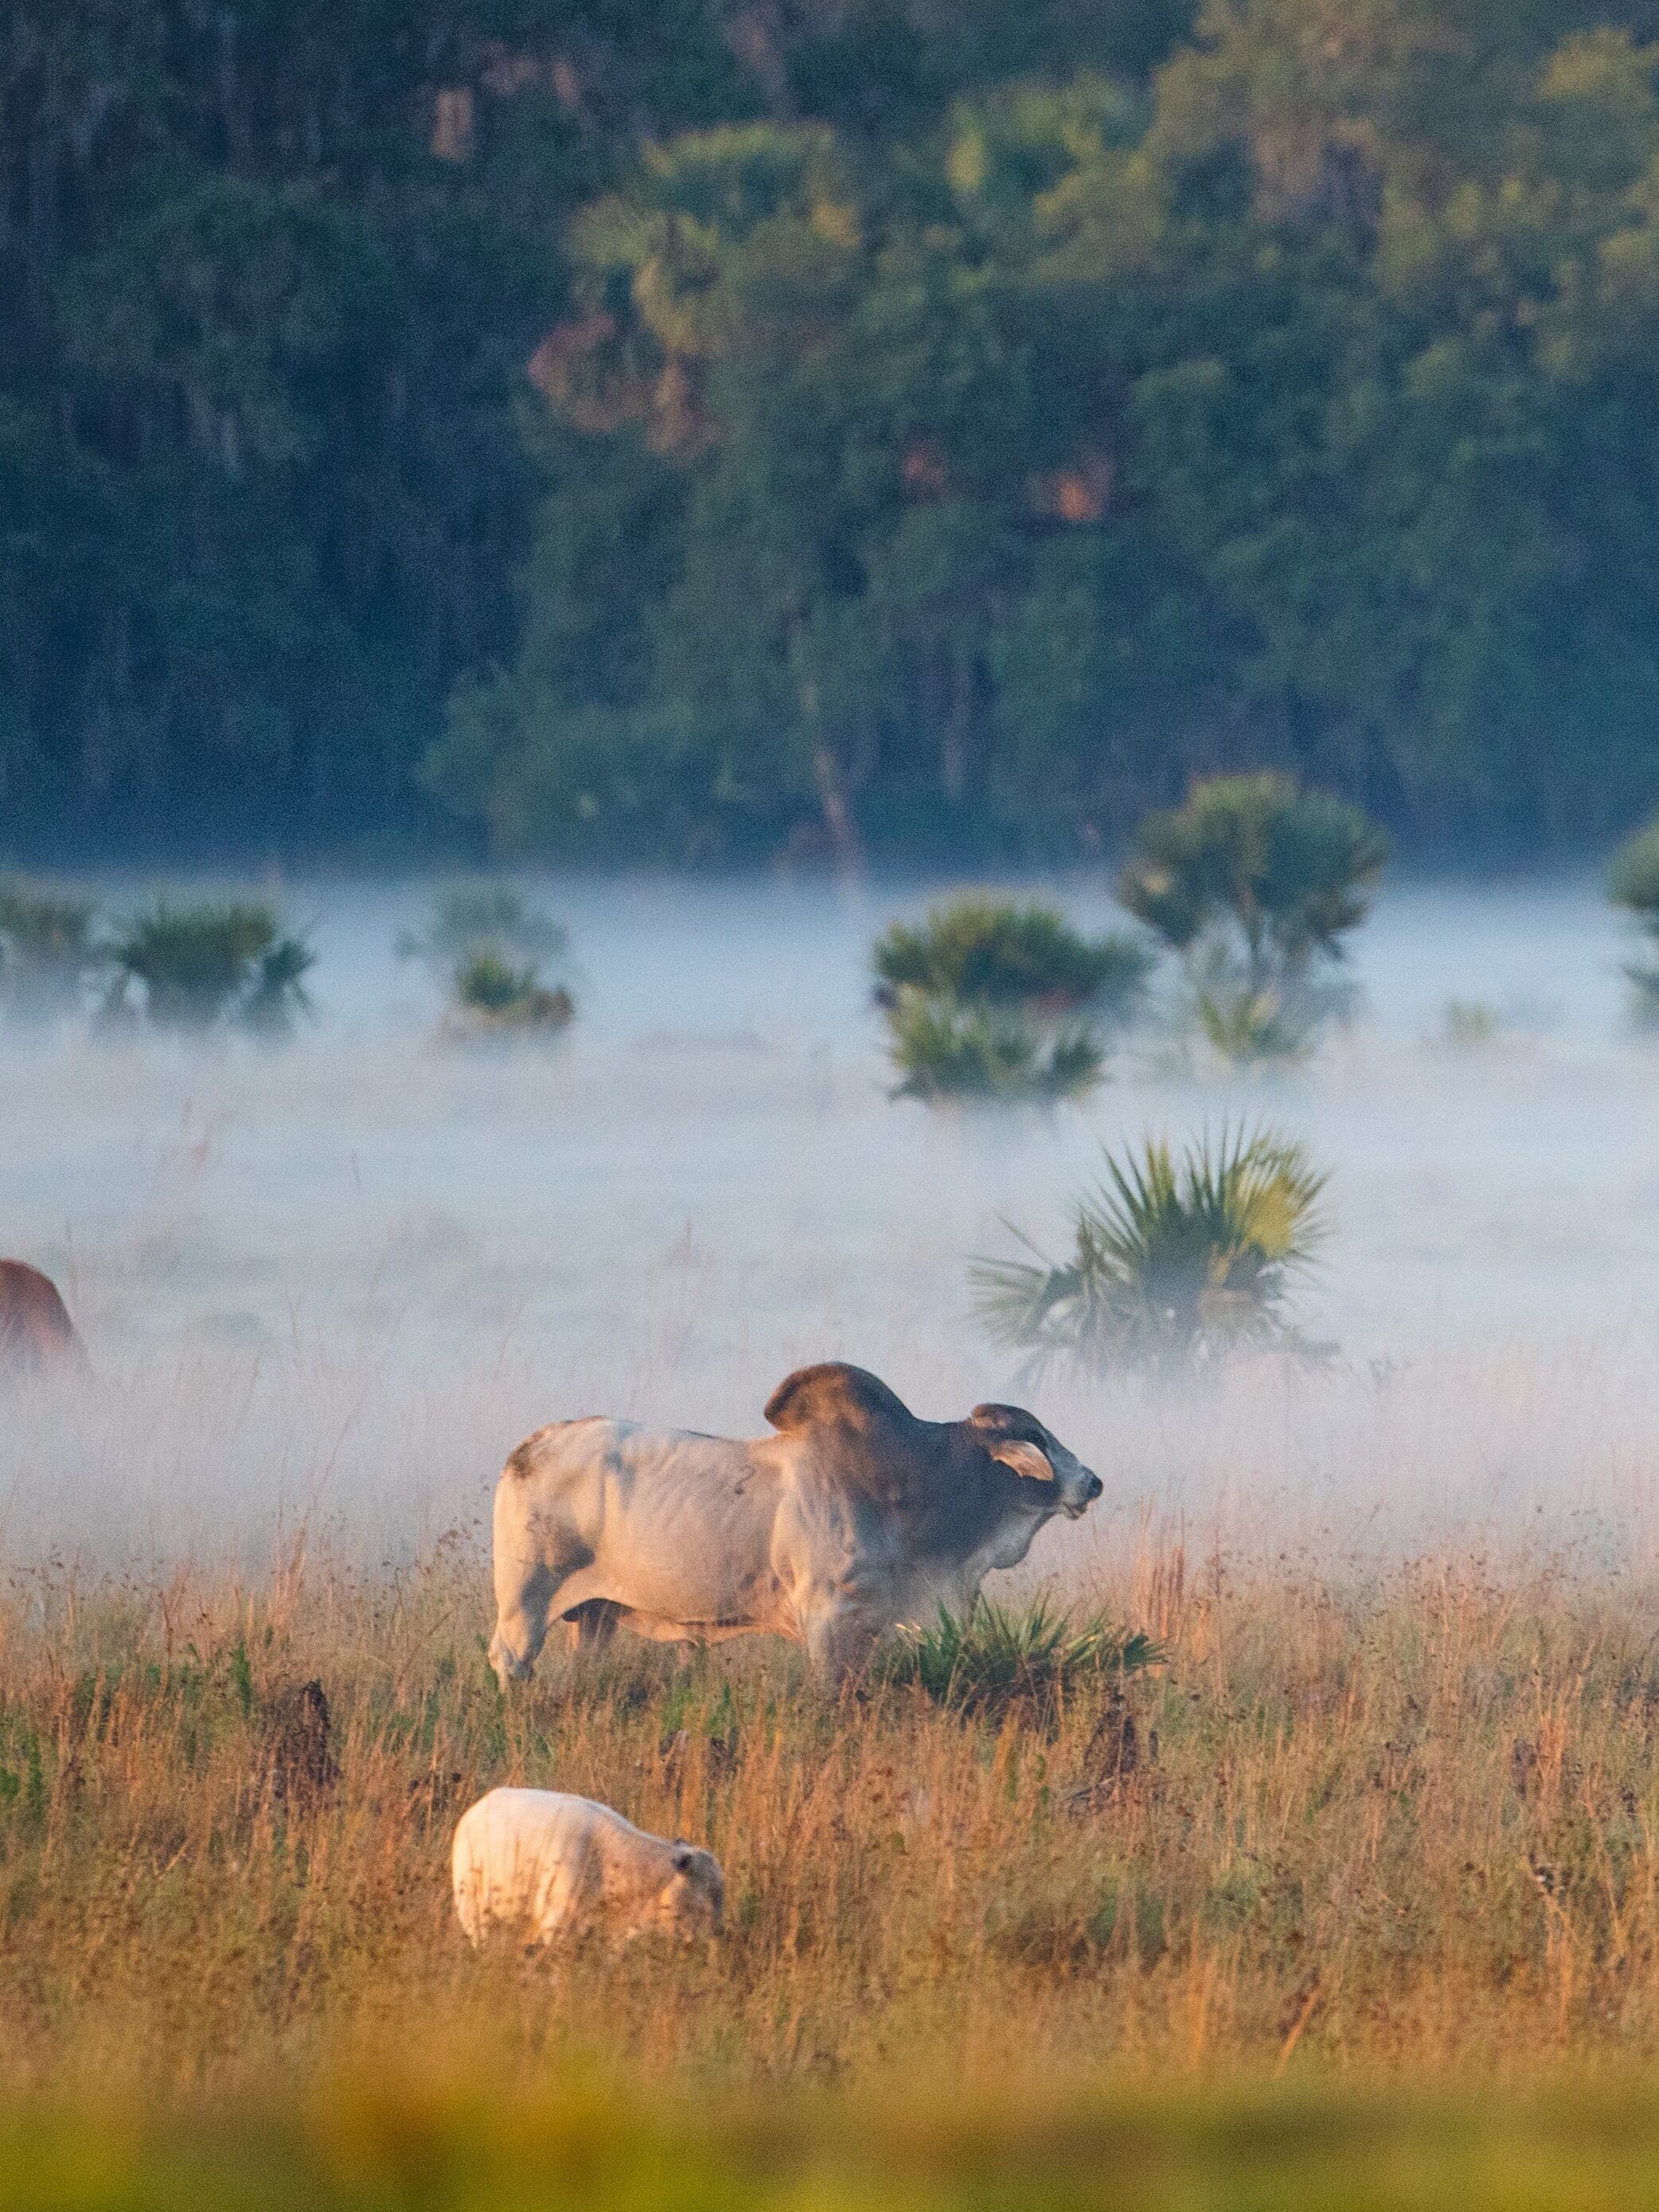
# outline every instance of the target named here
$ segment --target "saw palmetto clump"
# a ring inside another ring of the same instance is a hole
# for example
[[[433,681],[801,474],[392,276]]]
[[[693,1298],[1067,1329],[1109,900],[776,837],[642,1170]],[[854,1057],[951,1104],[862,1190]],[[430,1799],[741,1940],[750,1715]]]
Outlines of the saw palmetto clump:
[[[1613,860],[1607,890],[1612,902],[1632,915],[1640,930],[1644,944],[1637,957],[1626,965],[1625,973],[1635,988],[1637,1014],[1644,1024],[1659,1024],[1659,815],[1656,817],[1624,842]]]
[[[276,915],[264,902],[205,901],[177,907],[163,897],[120,930],[107,948],[113,976],[106,1003],[106,1017],[115,1019],[141,1014],[155,1028],[195,1035],[237,1025],[268,1037],[286,1035],[310,1003],[303,983],[315,957],[301,939],[282,934]]]
[[[50,1021],[76,1010],[83,1002],[87,984],[105,956],[94,934],[94,901],[15,877],[0,879],[0,1005],[9,1018],[27,1022]]]
[[[1107,1675],[1118,1679],[1160,1662],[1164,1654],[1144,1632],[1115,1629],[1100,1614],[1079,1622],[1042,1597],[1025,1607],[1003,1607],[981,1596],[963,1617],[940,1606],[935,1622],[901,1629],[882,1666],[884,1680],[915,1685],[934,1702],[963,1711],[996,1711],[1015,1704],[1049,1708],[1066,1695]]]
[[[426,928],[399,938],[399,953],[421,961],[447,988],[449,1002],[442,1034],[452,1042],[503,1041],[515,1037],[547,1039],[563,1031],[574,1018],[575,1001],[567,984],[546,980],[543,963],[562,961],[568,949],[567,932],[510,884],[485,881],[458,883],[442,892]]]
[[[1127,1023],[1143,999],[1155,957],[1145,943],[1118,932],[1086,939],[1052,908],[970,896],[936,907],[921,925],[894,923],[872,948],[876,999],[887,1018],[891,1058],[900,1079],[895,1094],[935,1103],[1047,1101],[1085,1097],[1103,1078],[1105,1030]]]
[[[1326,1231],[1321,1205],[1326,1178],[1310,1164],[1301,1147],[1266,1131],[1242,1131],[1190,1141],[1178,1156],[1166,1139],[1150,1139],[1122,1158],[1106,1153],[1104,1180],[1076,1206],[1071,1258],[1053,1263],[1030,1245],[1032,1261],[980,1261],[971,1269],[976,1306],[992,1336],[1004,1346],[1026,1353],[1035,1369],[1058,1360],[1096,1376],[1116,1367],[1160,1367],[1221,1357],[1239,1348],[1299,1341],[1289,1302],[1297,1279],[1312,1262]]]

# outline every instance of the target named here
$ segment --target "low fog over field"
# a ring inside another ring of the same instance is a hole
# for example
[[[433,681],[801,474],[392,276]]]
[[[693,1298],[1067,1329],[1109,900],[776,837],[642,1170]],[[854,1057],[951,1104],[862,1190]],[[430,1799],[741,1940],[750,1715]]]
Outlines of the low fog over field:
[[[0,1035],[0,1249],[44,1265],[63,1285],[91,1354],[91,1385],[33,1387],[0,1408],[0,1553],[143,1567],[232,1550],[253,1565],[306,1530],[373,1563],[479,1521],[504,1452],[538,1421],[599,1409],[693,1426],[755,1431],[768,1390],[791,1365],[836,1355],[876,1368],[923,1413],[954,1416],[985,1396],[1026,1396],[1107,1480],[1106,1511],[1047,1537],[1037,1564],[1063,1574],[1133,1544],[1146,1513],[1251,1553],[1283,1544],[1364,1558],[1447,1540],[1497,1549],[1568,1547],[1601,1566],[1650,1562],[1659,1464],[1659,1048],[1625,1026],[1620,927],[1588,884],[1510,890],[1395,888],[1355,941],[1363,1010],[1305,1071],[1226,1085],[1191,1074],[1151,1030],[1131,1039],[1087,1108],[949,1115],[889,1101],[882,1035],[868,1006],[868,940],[921,896],[800,888],[599,884],[539,887],[571,932],[579,1022],[553,1048],[481,1056],[438,1048],[436,994],[392,945],[429,903],[426,888],[289,887],[286,914],[313,931],[317,1018],[288,1049]],[[1304,1302],[1308,1333],[1339,1348],[1318,1372],[1261,1364],[1182,1391],[1020,1381],[1017,1363],[988,1347],[968,1310],[965,1260],[1012,1249],[1004,1215],[1054,1251],[1100,1144],[1243,1115],[1269,1119],[1328,1168],[1334,1233]],[[1443,1034],[1446,1000],[1482,1001],[1502,1018],[1492,1042],[1458,1048]],[[1079,921],[1109,921],[1104,894],[1073,887],[1066,903]]]

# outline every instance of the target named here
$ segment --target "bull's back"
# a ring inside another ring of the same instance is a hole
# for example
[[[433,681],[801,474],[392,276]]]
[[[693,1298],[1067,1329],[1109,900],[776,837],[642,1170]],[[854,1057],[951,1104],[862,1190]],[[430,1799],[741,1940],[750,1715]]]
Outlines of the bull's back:
[[[768,1577],[779,1486],[764,1439],[758,1444],[598,1418],[550,1425],[535,1433],[509,1457],[497,1494],[498,1534],[504,1517],[520,1523],[524,1538],[551,1566],[585,1565],[584,1593],[665,1620],[711,1623],[744,1619]]]
[[[0,1368],[38,1370],[58,1364],[79,1363],[82,1357],[79,1340],[60,1294],[47,1276],[24,1262],[0,1260]]]

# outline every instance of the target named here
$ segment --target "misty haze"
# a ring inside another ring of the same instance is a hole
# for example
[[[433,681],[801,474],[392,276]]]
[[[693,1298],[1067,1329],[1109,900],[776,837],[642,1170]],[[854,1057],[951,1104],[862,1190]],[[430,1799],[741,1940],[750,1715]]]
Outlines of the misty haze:
[[[1101,1143],[1265,1120],[1294,1128],[1328,1173],[1332,1237],[1297,1298],[1310,1337],[1334,1347],[1322,1367],[1260,1360],[1191,1389],[1048,1376],[1036,1395],[1107,1480],[1109,1514],[1046,1536],[1033,1565],[1066,1578],[1133,1542],[1142,1510],[1249,1549],[1297,1537],[1361,1557],[1462,1535],[1480,1547],[1592,1544],[1598,1561],[1648,1564],[1656,1529],[1650,1475],[1659,1440],[1659,1179],[1650,1146],[1653,1048],[1629,1024],[1622,931],[1591,884],[1392,888],[1356,941],[1357,1009],[1306,1068],[1223,1082],[1188,1071],[1154,1026],[1130,1033],[1086,1105],[938,1114],[898,1100],[870,998],[866,947],[885,921],[925,905],[921,891],[620,881],[534,885],[569,930],[580,1018],[548,1048],[480,1053],[441,1046],[437,991],[393,946],[430,903],[430,886],[288,885],[285,911],[314,925],[316,1014],[287,1049],[6,1030],[0,1049],[4,1124],[31,1133],[0,1164],[0,1206],[11,1242],[55,1273],[89,1347],[98,1387],[39,1389],[9,1411],[3,1540],[12,1559],[136,1565],[234,1551],[252,1565],[303,1531],[373,1558],[407,1556],[452,1525],[477,1536],[501,1456],[530,1426],[592,1410],[750,1434],[769,1389],[794,1364],[841,1356],[874,1368],[927,1413],[1022,1393],[1019,1360],[989,1346],[968,1305],[966,1261],[1014,1249],[1003,1217],[1051,1250],[1064,1243],[1066,1203],[1097,1175]],[[1490,1008],[1495,1033],[1461,1045],[1446,1032],[1449,1000]],[[1104,890],[1084,882],[1062,892],[1079,923],[1110,921]],[[132,885],[100,886],[117,910]]]

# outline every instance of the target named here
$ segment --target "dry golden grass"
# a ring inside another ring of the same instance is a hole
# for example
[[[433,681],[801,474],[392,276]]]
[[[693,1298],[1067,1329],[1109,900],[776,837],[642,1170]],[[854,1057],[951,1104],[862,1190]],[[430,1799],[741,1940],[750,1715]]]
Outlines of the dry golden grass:
[[[357,2067],[465,2067],[530,2087],[576,2053],[663,2087],[788,2080],[977,2089],[1249,2076],[1533,2075],[1565,2059],[1618,2070],[1659,2055],[1659,1685],[1651,1591],[1622,1583],[1431,1560],[1366,1583],[1193,1561],[1148,1534],[1116,1581],[1089,1594],[1168,1642],[1168,1668],[1128,1685],[1140,1761],[1114,1778],[1096,1692],[1045,1724],[1026,1713],[959,1720],[899,1691],[825,1698],[782,1646],[759,1644],[690,1660],[627,1643],[601,1662],[547,1658],[537,1684],[503,1700],[482,1659],[485,1578],[469,1547],[442,1544],[414,1571],[364,1578],[325,1560],[297,1561],[258,1589],[180,1576],[166,1588],[18,1578],[0,1613],[0,2093],[255,2098]],[[710,1954],[575,1954],[557,1968],[468,1954],[451,1921],[446,1860],[454,1813],[484,1787],[513,1780],[596,1795],[649,1827],[708,1843],[728,1873],[730,1936]],[[337,1778],[312,1787],[272,1749],[284,1692],[314,1676],[331,1700]]]

